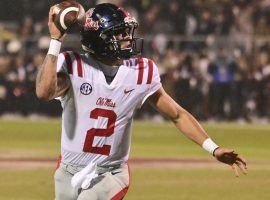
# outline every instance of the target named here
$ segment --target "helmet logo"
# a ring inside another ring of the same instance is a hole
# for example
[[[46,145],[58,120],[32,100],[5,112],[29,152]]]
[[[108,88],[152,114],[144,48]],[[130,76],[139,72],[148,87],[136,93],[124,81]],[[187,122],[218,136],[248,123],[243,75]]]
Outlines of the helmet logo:
[[[92,15],[94,11],[93,7],[92,9],[89,9],[86,13],[86,18],[88,18],[92,17]]]
[[[84,95],[89,95],[92,91],[92,86],[88,83],[83,83],[80,88],[80,92]]]
[[[98,21],[94,21],[92,17],[92,15],[94,11],[94,9],[90,9],[86,14],[85,29],[88,30],[97,30],[99,29],[99,25]]]
[[[88,18],[86,19],[85,28],[88,30],[98,30],[99,29],[99,25],[98,21],[94,21],[92,18]]]

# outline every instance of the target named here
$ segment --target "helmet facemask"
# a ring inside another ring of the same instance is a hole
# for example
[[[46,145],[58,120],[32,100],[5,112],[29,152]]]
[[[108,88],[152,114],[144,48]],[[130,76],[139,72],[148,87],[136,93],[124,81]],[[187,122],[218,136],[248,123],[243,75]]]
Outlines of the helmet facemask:
[[[138,22],[131,23],[125,23],[118,26],[112,27],[108,29],[101,33],[100,37],[104,39],[105,47],[106,45],[105,50],[107,55],[110,55],[111,58],[123,59],[127,59],[133,56],[141,55],[143,47],[143,39],[141,38],[136,38],[135,36],[135,32],[138,26]],[[120,40],[119,37],[123,37]]]

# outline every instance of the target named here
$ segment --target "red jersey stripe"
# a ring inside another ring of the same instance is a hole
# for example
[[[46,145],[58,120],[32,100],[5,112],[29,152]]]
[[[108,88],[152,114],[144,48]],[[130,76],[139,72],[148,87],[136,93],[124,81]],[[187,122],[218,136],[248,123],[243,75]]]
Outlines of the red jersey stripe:
[[[56,171],[60,166],[61,160],[62,162],[62,158],[61,153],[58,158],[57,163],[55,170]]]
[[[148,62],[148,73],[147,84],[151,84],[153,75],[153,61],[149,59]]]
[[[80,55],[76,53],[74,53],[75,58],[77,62],[77,69],[78,75],[79,77],[83,77],[83,76],[82,61]]]
[[[123,198],[126,194],[128,190],[128,187],[125,188],[119,192],[113,197],[112,196],[111,200],[122,200]]]
[[[65,58],[66,63],[68,72],[69,74],[73,74],[72,61],[70,56],[68,52],[63,52],[63,54]]]
[[[138,77],[137,84],[142,84],[143,78],[144,64],[144,62],[142,58],[138,58],[139,69],[138,72]]]

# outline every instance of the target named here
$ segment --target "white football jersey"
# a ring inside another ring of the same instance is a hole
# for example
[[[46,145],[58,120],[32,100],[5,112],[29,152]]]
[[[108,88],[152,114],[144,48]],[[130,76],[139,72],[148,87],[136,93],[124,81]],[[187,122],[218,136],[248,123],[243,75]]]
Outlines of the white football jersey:
[[[84,166],[91,162],[96,163],[101,166],[107,166],[121,163],[128,160],[130,150],[132,117],[136,108],[140,108],[147,98],[161,87],[160,78],[157,67],[152,60],[144,58],[134,58],[124,61],[112,82],[107,84],[104,74],[99,68],[98,64],[93,58],[86,54],[80,55],[74,52],[63,52],[58,56],[57,71],[67,73],[71,81],[71,86],[67,93],[64,97],[58,98],[61,102],[63,108],[62,119],[61,154],[62,158],[62,162],[74,165]]]

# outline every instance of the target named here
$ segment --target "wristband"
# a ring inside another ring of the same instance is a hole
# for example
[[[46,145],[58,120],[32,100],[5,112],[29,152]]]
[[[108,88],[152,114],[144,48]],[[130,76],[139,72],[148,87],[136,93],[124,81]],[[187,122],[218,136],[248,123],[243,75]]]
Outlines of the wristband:
[[[60,42],[61,42],[59,38],[50,37],[52,38],[50,39],[56,40]]]
[[[58,56],[60,52],[61,46],[62,43],[59,41],[55,39],[51,39],[48,52],[47,54],[54,55],[54,56]]]
[[[210,138],[207,138],[203,143],[202,145],[203,149],[204,149],[213,155],[214,152],[219,146],[213,142]]]

